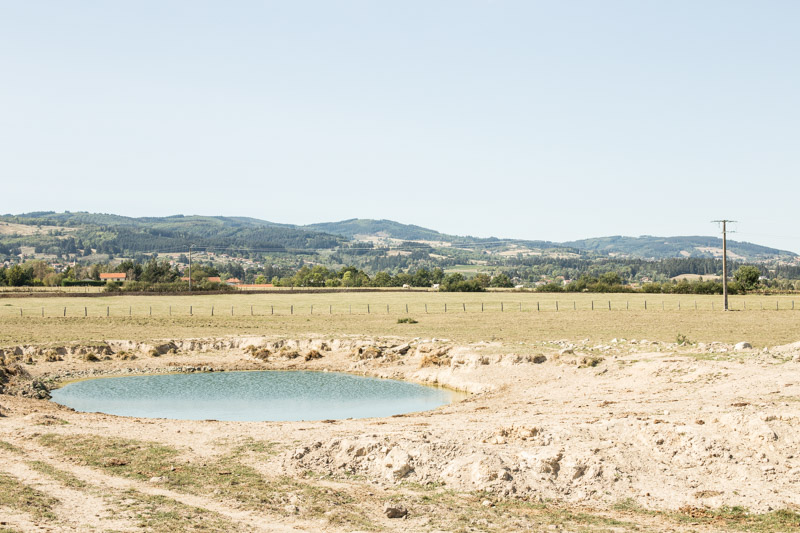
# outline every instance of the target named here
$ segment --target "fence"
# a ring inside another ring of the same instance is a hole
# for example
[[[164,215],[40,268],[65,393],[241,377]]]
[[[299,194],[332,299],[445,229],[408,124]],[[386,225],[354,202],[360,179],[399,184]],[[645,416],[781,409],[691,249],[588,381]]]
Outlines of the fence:
[[[404,303],[359,303],[292,304],[284,302],[253,305],[141,305],[94,305],[22,306],[0,305],[0,318],[21,317],[162,317],[209,316],[255,316],[366,315],[451,314],[480,313],[530,313],[644,311],[652,312],[661,311],[706,312],[723,310],[721,302],[705,300],[663,300],[656,299],[632,300],[557,300],[533,301],[436,302],[427,303],[416,301]],[[760,299],[731,302],[730,311],[789,311],[800,310],[794,300],[782,299],[772,300]]]

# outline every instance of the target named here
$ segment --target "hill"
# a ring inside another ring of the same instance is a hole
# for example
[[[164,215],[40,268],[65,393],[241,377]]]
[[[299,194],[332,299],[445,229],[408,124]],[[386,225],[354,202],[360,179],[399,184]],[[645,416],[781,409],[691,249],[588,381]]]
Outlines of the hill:
[[[448,250],[454,261],[478,260],[495,255],[502,257],[533,256],[601,258],[665,259],[670,258],[720,258],[722,251],[721,238],[708,236],[640,237],[615,236],[592,238],[560,243],[551,241],[490,238],[452,235],[415,225],[386,220],[355,219],[298,226],[245,217],[208,216],[128,217],[111,214],[79,212],[34,212],[25,214],[0,216],[0,255],[16,254],[20,248],[34,249],[36,253],[86,255],[92,252],[117,255],[160,252],[184,252],[193,243],[197,249],[225,252],[234,255],[247,255],[251,252],[282,252],[300,255],[358,249],[360,243],[369,243],[369,247],[405,249]],[[794,253],[745,242],[728,241],[729,258],[744,262],[790,261],[798,256]]]
[[[334,248],[347,240],[343,237],[247,217],[200,216],[182,216],[132,218],[116,215],[79,212],[73,213],[36,212],[18,215],[7,215],[0,217],[9,227],[22,226],[42,228],[36,232],[5,231],[0,237],[0,246],[5,248],[34,247],[40,253],[74,253],[78,250],[93,249],[100,253],[118,254],[187,251],[190,244],[202,249],[229,250],[241,249],[265,251],[299,251]]]
[[[635,237],[615,236],[586,239],[562,243],[562,245],[603,255],[611,255],[649,259],[658,259],[682,257],[717,258],[722,256],[722,239],[717,237],[701,236],[679,236],[667,237],[645,236]],[[736,260],[754,262],[779,259],[791,259],[797,256],[795,253],[744,242],[728,240],[728,251],[729,257]]]

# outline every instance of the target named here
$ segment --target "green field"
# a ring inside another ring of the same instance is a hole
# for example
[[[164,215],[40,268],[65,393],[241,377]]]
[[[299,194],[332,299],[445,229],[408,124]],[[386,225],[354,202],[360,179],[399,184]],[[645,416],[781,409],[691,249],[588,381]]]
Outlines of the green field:
[[[79,342],[107,339],[183,338],[245,334],[297,336],[322,333],[326,335],[358,334],[448,338],[461,342],[500,340],[507,342],[530,342],[561,339],[589,339],[600,342],[618,338],[674,341],[679,333],[699,342],[746,340],[758,346],[781,344],[796,341],[800,335],[800,300],[796,304],[793,296],[735,296],[730,299],[731,312],[722,312],[720,296],[697,296],[626,294],[600,295],[596,294],[480,293],[384,292],[305,294],[243,294],[182,296],[36,297],[0,299],[0,344],[5,346],[22,343]],[[418,324],[398,324],[397,319],[410,315]]]

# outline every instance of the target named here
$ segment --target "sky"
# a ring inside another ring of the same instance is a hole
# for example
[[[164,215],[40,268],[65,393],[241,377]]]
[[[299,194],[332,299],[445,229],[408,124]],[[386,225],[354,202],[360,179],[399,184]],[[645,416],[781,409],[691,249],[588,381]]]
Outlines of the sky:
[[[187,214],[249,216],[282,223],[302,224],[356,218],[386,218],[454,234],[562,241],[606,235],[717,235],[714,219],[736,219],[732,238],[799,252],[798,203],[800,188],[800,1],[693,0],[443,1],[159,1],[0,1],[0,213],[70,210],[148,216]]]

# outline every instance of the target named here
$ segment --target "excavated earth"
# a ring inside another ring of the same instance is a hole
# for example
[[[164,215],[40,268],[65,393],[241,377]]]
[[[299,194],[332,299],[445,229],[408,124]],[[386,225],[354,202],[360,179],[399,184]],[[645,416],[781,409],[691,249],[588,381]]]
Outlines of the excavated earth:
[[[503,501],[552,502],[578,509],[611,509],[625,501],[639,509],[669,511],[741,506],[755,513],[800,508],[800,343],[756,351],[748,347],[719,344],[681,346],[640,340],[617,339],[600,346],[561,340],[520,346],[489,342],[461,346],[444,340],[352,337],[292,340],[258,337],[158,341],[150,344],[114,341],[78,346],[19,346],[0,350],[0,439],[24,451],[31,458],[47,461],[51,453],[34,443],[38,434],[109,436],[162,443],[207,458],[219,453],[219,439],[275,442],[277,453],[261,459],[256,467],[266,475],[299,477],[313,471],[323,483],[356,482],[364,496],[364,513],[379,515],[382,529],[430,531],[429,516],[436,509],[407,506],[405,519],[390,519],[392,512],[375,511],[369,496],[388,491],[402,500],[402,487],[420,485],[479,495],[478,505],[491,506]],[[211,372],[258,369],[300,369],[338,371],[440,385],[472,393],[465,400],[430,411],[387,418],[289,423],[150,420],[71,411],[48,400],[48,389],[66,381],[103,376],[176,372]],[[352,526],[304,518],[302,499],[289,501],[287,514],[265,518],[251,512],[228,512],[226,516],[255,530],[353,530]],[[40,530],[24,516],[11,515],[9,524],[23,530]],[[11,452],[0,450],[0,469],[13,473]],[[69,489],[50,488],[56,498],[67,499]],[[96,527],[109,527],[109,518],[99,512]],[[42,530],[59,530],[50,523]]]

